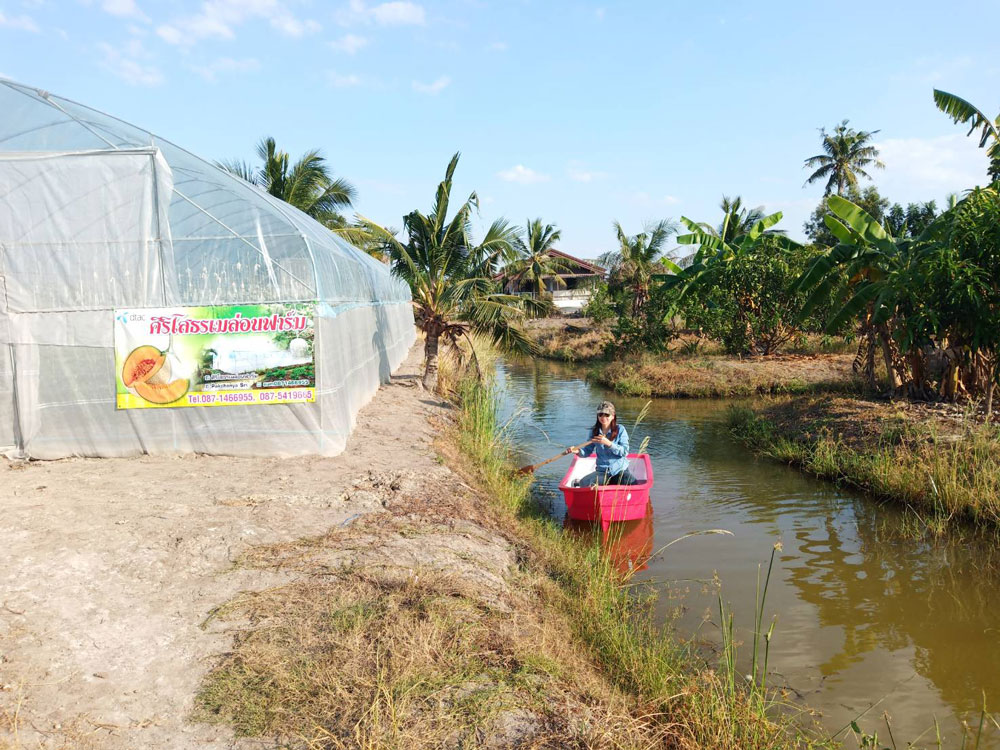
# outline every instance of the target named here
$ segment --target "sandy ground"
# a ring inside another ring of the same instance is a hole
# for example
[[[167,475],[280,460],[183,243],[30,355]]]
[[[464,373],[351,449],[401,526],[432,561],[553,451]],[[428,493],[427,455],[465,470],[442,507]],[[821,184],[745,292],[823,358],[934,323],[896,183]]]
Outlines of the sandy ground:
[[[248,459],[203,456],[79,459],[0,466],[0,748],[219,748],[260,746],[246,741],[236,743],[227,728],[189,722],[197,687],[217,656],[231,646],[232,631],[209,615],[213,609],[241,591],[262,589],[283,583],[282,574],[232,564],[252,546],[315,535],[373,513],[385,513],[386,491],[356,491],[366,478],[402,470],[411,477],[444,479],[449,471],[434,459],[432,418],[448,408],[416,386],[421,352],[418,345],[393,379],[362,412],[346,451],[336,458]]]

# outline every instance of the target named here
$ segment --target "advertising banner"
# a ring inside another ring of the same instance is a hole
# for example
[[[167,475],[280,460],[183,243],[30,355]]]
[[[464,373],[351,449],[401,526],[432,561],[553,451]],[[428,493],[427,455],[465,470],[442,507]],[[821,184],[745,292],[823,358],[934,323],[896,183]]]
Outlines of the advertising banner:
[[[315,401],[314,325],[316,308],[314,303],[272,304],[115,310],[114,331],[117,409],[302,403]]]

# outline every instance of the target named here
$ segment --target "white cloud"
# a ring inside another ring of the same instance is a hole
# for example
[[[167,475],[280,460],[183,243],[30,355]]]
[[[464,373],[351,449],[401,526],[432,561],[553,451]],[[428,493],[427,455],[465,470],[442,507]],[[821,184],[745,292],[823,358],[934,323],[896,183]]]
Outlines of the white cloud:
[[[177,45],[182,44],[184,40],[184,36],[181,31],[173,26],[167,25],[162,25],[157,28],[157,33],[162,39],[168,43]]]
[[[395,0],[372,7],[371,12],[377,24],[386,26],[399,25],[425,25],[425,12],[423,7],[408,0]]]
[[[987,181],[986,170],[989,163],[984,150],[977,148],[978,140],[965,136],[965,130],[951,135],[928,138],[911,138],[887,139],[876,144],[886,168],[883,172],[876,172],[880,191],[891,200],[904,202],[937,198],[951,192],[958,192]]]
[[[7,16],[0,11],[0,28],[7,28],[24,31],[33,32],[38,32],[39,28],[35,21],[29,16],[25,14],[17,16]]]
[[[360,77],[354,74],[341,74],[334,71],[327,71],[326,76],[330,85],[336,88],[344,88],[353,87],[361,85],[362,81]]]
[[[606,172],[585,169],[579,162],[571,162],[567,170],[567,174],[571,180],[584,183],[588,183],[606,178],[608,176]]]
[[[301,21],[289,15],[280,15],[270,19],[271,26],[286,35],[290,37],[296,38],[319,32],[322,28],[320,24],[313,20],[309,19]]]
[[[490,44],[487,49],[491,51],[502,52],[508,50],[508,45],[506,42],[498,41]]]
[[[337,13],[336,18],[341,25],[348,26],[364,23],[373,23],[382,26],[424,25],[426,21],[426,14],[423,6],[408,0],[394,0],[370,6],[363,0],[349,0],[348,6]]]
[[[317,32],[321,29],[320,24],[312,20],[299,20],[278,0],[205,0],[197,14],[176,19],[157,28],[157,34],[166,42],[177,45],[189,45],[206,38],[234,39],[236,27],[252,19],[266,20],[272,28],[287,36],[298,37]]]
[[[412,86],[413,90],[421,93],[435,95],[439,93],[449,86],[451,82],[450,76],[442,76],[429,84],[425,84],[417,81],[413,81]]]
[[[329,43],[329,45],[333,50],[351,55],[353,55],[369,44],[369,39],[352,34],[347,34],[342,37]]]
[[[497,176],[504,181],[522,184],[534,184],[548,181],[550,179],[548,175],[543,174],[519,164],[509,169],[498,172]]]
[[[116,49],[107,43],[99,43],[98,48],[102,51],[104,58],[101,66],[129,84],[139,86],[157,86],[163,82],[163,74],[154,66],[145,64],[134,58],[145,56],[140,43],[138,39],[128,42],[124,51]]]
[[[598,21],[603,21],[606,14],[606,8],[602,7],[594,8],[594,14]]]
[[[220,74],[233,73],[243,73],[254,72],[260,69],[260,62],[254,58],[236,59],[225,57],[216,60],[204,66],[195,66],[191,68],[209,82],[215,82]]]
[[[141,21],[148,22],[149,18],[139,9],[134,0],[103,0],[101,7],[105,12],[115,16],[126,18],[133,18]]]

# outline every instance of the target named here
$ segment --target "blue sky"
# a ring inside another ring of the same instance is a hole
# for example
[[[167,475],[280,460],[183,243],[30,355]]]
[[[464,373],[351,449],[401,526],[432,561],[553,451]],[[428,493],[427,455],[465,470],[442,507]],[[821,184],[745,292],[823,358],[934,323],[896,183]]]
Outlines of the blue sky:
[[[450,155],[462,151],[455,189],[460,197],[475,189],[482,200],[482,224],[502,215],[519,224],[536,216],[561,227],[565,252],[591,258],[614,246],[613,219],[632,234],[651,221],[682,216],[717,223],[721,195],[742,195],[745,203],[786,214],[782,224],[794,237],[822,194],[822,184],[804,187],[803,159],[819,152],[819,129],[849,118],[853,127],[874,131],[887,168],[873,174],[881,193],[898,202],[937,199],[984,181],[987,160],[974,141],[933,106],[934,86],[968,98],[993,118],[1000,109],[1000,2],[703,3],[635,2],[344,0],[201,0],[190,2],[132,0],[0,0],[0,74],[100,109],[145,128],[208,159],[251,158],[258,139],[269,134],[294,156],[317,146],[359,190],[358,211],[385,225],[400,227],[403,213],[428,207]]]

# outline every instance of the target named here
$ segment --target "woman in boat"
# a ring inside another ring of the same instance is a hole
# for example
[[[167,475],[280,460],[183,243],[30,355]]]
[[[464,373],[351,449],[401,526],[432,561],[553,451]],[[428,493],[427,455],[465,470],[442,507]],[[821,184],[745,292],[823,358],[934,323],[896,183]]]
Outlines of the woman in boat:
[[[614,405],[607,400],[598,405],[596,422],[591,431],[591,442],[581,449],[574,447],[569,450],[585,458],[596,453],[596,471],[579,479],[579,486],[587,487],[597,485],[633,485],[638,483],[629,469],[628,453],[629,449],[629,439],[625,428],[617,423]]]

